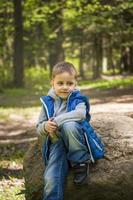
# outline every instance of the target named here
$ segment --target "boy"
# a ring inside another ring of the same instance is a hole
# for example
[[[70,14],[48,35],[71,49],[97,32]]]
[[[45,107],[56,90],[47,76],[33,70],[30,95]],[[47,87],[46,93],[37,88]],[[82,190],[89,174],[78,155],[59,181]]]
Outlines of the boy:
[[[72,64],[68,62],[62,62],[55,65],[53,69],[52,76],[51,85],[52,87],[48,93],[48,96],[43,96],[41,99],[43,105],[42,108],[37,125],[37,131],[44,139],[44,143],[42,147],[42,155],[46,166],[44,174],[44,195],[43,200],[63,200],[65,181],[67,176],[69,164],[75,169],[74,183],[79,185],[87,183],[89,170],[89,164],[90,160],[94,161],[87,136],[85,132],[86,125],[84,122],[89,126],[89,132],[92,130],[86,121],[90,120],[88,99],[80,93],[76,88],[77,81],[76,80],[77,74],[76,70]]]

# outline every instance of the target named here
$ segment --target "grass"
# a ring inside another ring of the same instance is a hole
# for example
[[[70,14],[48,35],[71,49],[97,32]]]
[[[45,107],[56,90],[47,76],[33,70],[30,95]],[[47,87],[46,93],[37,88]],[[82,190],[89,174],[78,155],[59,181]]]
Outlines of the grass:
[[[25,88],[7,88],[2,91],[4,92],[0,94],[0,97],[1,107],[25,107],[36,106],[40,104],[39,97],[47,93],[47,92],[49,88],[49,76],[48,71],[44,70],[43,69],[38,67],[39,68],[30,68],[26,70],[25,75]]]
[[[14,155],[8,156],[4,156],[0,157],[0,167],[6,167],[16,165],[22,165],[24,156],[24,152],[20,151],[18,151],[13,154]]]
[[[5,182],[6,180],[3,179],[2,182],[6,183],[2,185],[4,186],[2,187],[1,185],[0,190],[0,200],[23,200],[25,199],[24,194],[19,195],[17,194],[21,193],[21,191],[23,188],[22,183],[15,179],[10,179],[9,181]],[[17,184],[14,185],[15,181]]]
[[[20,175],[20,172],[18,177],[17,173],[14,177],[14,174],[6,174],[6,178],[5,176],[0,176],[0,200],[25,200],[24,193],[20,194],[24,189],[24,181],[22,171]],[[17,153],[15,154],[11,157],[1,157],[0,160],[0,170],[2,175],[2,169],[22,169],[23,156],[21,152]]]
[[[50,86],[49,76],[48,71],[45,70],[41,68],[31,68],[26,70],[25,84],[25,88],[11,88],[5,89],[1,95],[0,96],[1,107],[10,107],[14,108],[15,107],[29,107],[40,106],[40,99],[39,101],[40,96],[47,94],[47,92]],[[78,81],[79,88],[82,89],[97,89],[102,90],[123,88],[133,87],[133,76],[117,76],[111,77],[107,76],[102,79],[90,80],[82,80]]]
[[[80,88],[84,88],[85,86],[89,86],[90,89],[101,89],[101,90],[106,89],[110,89],[114,88],[112,89],[116,88],[114,89],[122,88],[133,87],[133,77],[126,77],[128,78],[123,77],[122,78],[112,79],[113,80],[99,79],[91,81],[85,80],[86,81],[81,81],[79,84]]]
[[[2,121],[6,121],[4,120],[8,121],[8,120],[10,121],[15,118],[16,120],[16,121],[21,119],[21,121],[29,120],[33,114],[34,112],[35,114],[36,112],[37,116],[40,109],[40,106],[36,107],[38,106],[28,107],[10,107],[4,106],[0,108],[0,120]],[[38,101],[41,106],[39,99]],[[17,103],[15,105],[15,101],[14,104],[15,106]],[[19,112],[19,116],[18,114]]]
[[[22,88],[24,89],[18,88],[14,88],[12,89],[5,89],[3,93],[0,96],[0,100],[2,108],[3,107],[27,107],[40,105],[38,104],[40,103],[39,98],[40,96],[47,93],[47,91],[49,90],[45,89],[41,91],[38,91],[34,89]]]
[[[23,177],[22,173],[21,171],[21,175],[20,173],[18,177],[16,173],[15,177],[11,174],[6,174],[6,178],[5,176],[0,176],[0,200],[24,200],[24,194],[18,195],[23,189],[24,191],[24,181],[22,177]],[[1,174],[3,169],[22,169],[22,165],[23,159],[24,154],[21,151],[15,152],[14,155],[10,156],[4,156],[0,158],[0,168]]]

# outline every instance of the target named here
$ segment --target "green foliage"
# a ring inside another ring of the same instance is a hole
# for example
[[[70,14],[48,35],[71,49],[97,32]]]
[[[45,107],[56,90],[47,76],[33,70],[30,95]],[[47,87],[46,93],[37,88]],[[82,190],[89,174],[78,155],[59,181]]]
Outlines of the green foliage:
[[[35,76],[32,68],[33,66],[48,69],[53,58],[54,61],[55,52],[60,49],[56,45],[56,43],[59,39],[65,53],[65,57],[69,60],[74,60],[74,63],[81,67],[88,65],[91,70],[90,74],[95,74],[96,68],[103,67],[98,64],[100,52],[102,54],[97,48],[101,49],[106,52],[111,47],[114,54],[108,53],[107,60],[111,57],[113,63],[118,70],[122,53],[121,48],[128,48],[133,47],[133,4],[132,0],[125,1],[123,0],[114,1],[116,0],[109,1],[93,0],[89,1],[85,0],[77,0],[73,1],[71,0],[61,1],[53,0],[49,1],[33,0],[23,1],[23,11],[24,39],[24,56],[25,69],[30,68],[28,73],[26,69],[26,81],[28,76],[31,81],[31,73]],[[1,31],[0,38],[0,91],[10,83],[13,79],[13,62],[12,64],[14,32],[13,5],[12,1],[8,2],[3,0],[0,3],[0,24]],[[34,77],[35,82],[34,83],[34,89],[41,91],[46,89],[44,85],[40,87],[41,78],[38,80]],[[26,82],[26,87],[31,85],[33,81]],[[103,42],[98,43],[99,38]],[[132,58],[132,53],[128,56]],[[85,69],[85,74],[87,74],[87,69]],[[103,41],[109,38],[105,43]],[[81,48],[83,52],[81,57]],[[101,55],[101,63],[103,58]],[[99,69],[100,73],[103,71]],[[132,68],[132,63],[130,67]]]
[[[11,155],[2,156],[0,159],[0,167],[8,167],[9,165],[13,166],[11,165],[18,166],[16,165],[21,166],[23,163],[23,159],[25,154],[25,150],[21,150],[23,149],[19,150],[18,150]],[[10,146],[11,148],[11,145]]]
[[[37,97],[35,97],[37,98],[33,100],[32,101],[33,97],[32,95],[30,100],[29,98],[29,102],[28,106],[27,103],[26,103],[22,105],[20,105],[18,101],[20,100],[18,96],[18,100],[17,102],[15,101],[16,99],[10,103],[8,100],[6,103],[2,103],[3,108],[2,106],[0,109],[0,120],[3,121],[10,121],[12,120],[12,116],[16,115],[16,117],[19,112],[19,116],[20,114],[22,120],[28,120],[30,119],[32,114],[36,112],[40,113],[39,112],[40,104],[39,96]],[[19,152],[16,152],[18,153],[14,155],[18,155],[17,154],[19,155]]]
[[[37,67],[35,68],[30,68],[26,70],[25,75],[26,81],[25,79],[26,85],[27,88],[31,88],[35,91],[47,92],[46,91],[48,90],[49,86],[49,79],[50,79],[48,71],[43,69],[44,68]]]
[[[24,194],[18,195],[18,193],[20,193],[23,188],[24,187],[20,186],[19,182],[18,185],[13,185],[13,182],[15,182],[15,179],[12,179],[9,184],[6,184],[6,186],[0,189],[0,199],[3,200],[24,200],[25,198],[24,199]],[[3,178],[3,182],[5,181]]]
[[[23,193],[19,195],[18,195],[24,188],[24,184],[23,175],[21,171],[19,174],[6,174],[6,177],[8,176],[8,179],[4,177],[1,176],[0,185],[0,200],[25,200],[24,195]],[[6,156],[1,156],[0,161],[0,172],[2,176],[2,171],[3,169],[7,169],[8,172],[8,168],[10,169],[14,169],[14,171],[18,169],[22,169],[22,164],[23,160],[24,152],[23,152],[19,150],[18,151],[13,154],[14,155]],[[15,177],[13,176],[15,175]]]
[[[29,107],[29,105],[32,106],[38,105],[40,101],[39,100],[40,96],[47,93],[44,92],[34,91],[31,89],[27,89],[23,88],[25,89],[4,89],[3,93],[0,96],[1,103],[1,107],[0,109],[1,111],[2,107],[12,107],[10,108],[19,107]],[[12,92],[13,91],[15,95],[13,97]]]
[[[30,115],[31,112],[32,114],[34,110],[37,110],[37,107],[34,106],[40,106],[40,99],[39,101],[40,96],[47,94],[48,91],[50,87],[48,73],[40,68],[36,69],[34,68],[32,69],[28,69],[26,73],[26,80],[27,88],[21,89],[16,88],[12,89],[5,89],[3,94],[1,94],[0,99],[1,103],[0,114],[0,119],[8,119],[10,115],[14,114],[15,113],[19,113],[23,115],[24,119],[28,119]],[[119,76],[119,75],[115,77],[111,76],[112,77],[105,75],[106,79],[86,80],[82,80],[78,81],[78,84],[81,89],[83,89],[87,87],[89,89],[101,89],[122,88],[128,88],[133,87],[133,77],[131,76]],[[77,65],[76,60],[73,60],[74,63],[75,61],[75,65]],[[29,113],[29,115],[26,114]]]
[[[1,66],[0,69],[0,91],[4,90],[2,89],[10,85],[12,81],[12,74],[11,76],[12,72],[12,69],[6,66]]]
[[[99,79],[92,81],[83,81],[78,85],[82,86],[79,88],[84,88],[87,84],[89,88],[92,89],[111,89],[115,88],[117,89],[122,88],[120,89],[124,88],[133,87],[133,77],[127,77],[129,78],[122,77],[124,78],[118,78],[110,80],[103,79]]]
[[[20,107],[21,104],[21,107],[29,107],[29,103],[31,107],[32,106],[39,105],[40,101],[39,100],[40,96],[45,95],[49,89],[50,86],[49,75],[48,71],[45,70],[39,67],[35,68],[29,68],[25,70],[25,88],[8,88],[4,89],[0,96],[1,106],[8,107]],[[3,114],[2,116],[4,117]]]

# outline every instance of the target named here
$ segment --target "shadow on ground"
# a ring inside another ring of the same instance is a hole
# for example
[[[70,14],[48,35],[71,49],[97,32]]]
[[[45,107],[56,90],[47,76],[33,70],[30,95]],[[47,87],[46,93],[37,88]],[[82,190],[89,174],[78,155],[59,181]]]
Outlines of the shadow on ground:
[[[6,179],[10,179],[11,177],[14,178],[22,179],[23,177],[23,172],[22,168],[14,169],[16,168],[0,168],[0,179],[4,179],[2,178]]]

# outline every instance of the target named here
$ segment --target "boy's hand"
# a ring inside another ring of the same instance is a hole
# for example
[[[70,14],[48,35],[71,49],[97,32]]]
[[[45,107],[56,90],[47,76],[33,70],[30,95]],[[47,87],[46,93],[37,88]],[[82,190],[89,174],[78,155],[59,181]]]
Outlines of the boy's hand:
[[[50,119],[46,122],[44,129],[45,127],[45,129],[51,136],[55,134],[57,130],[58,126],[55,122],[54,123],[52,118]]]

